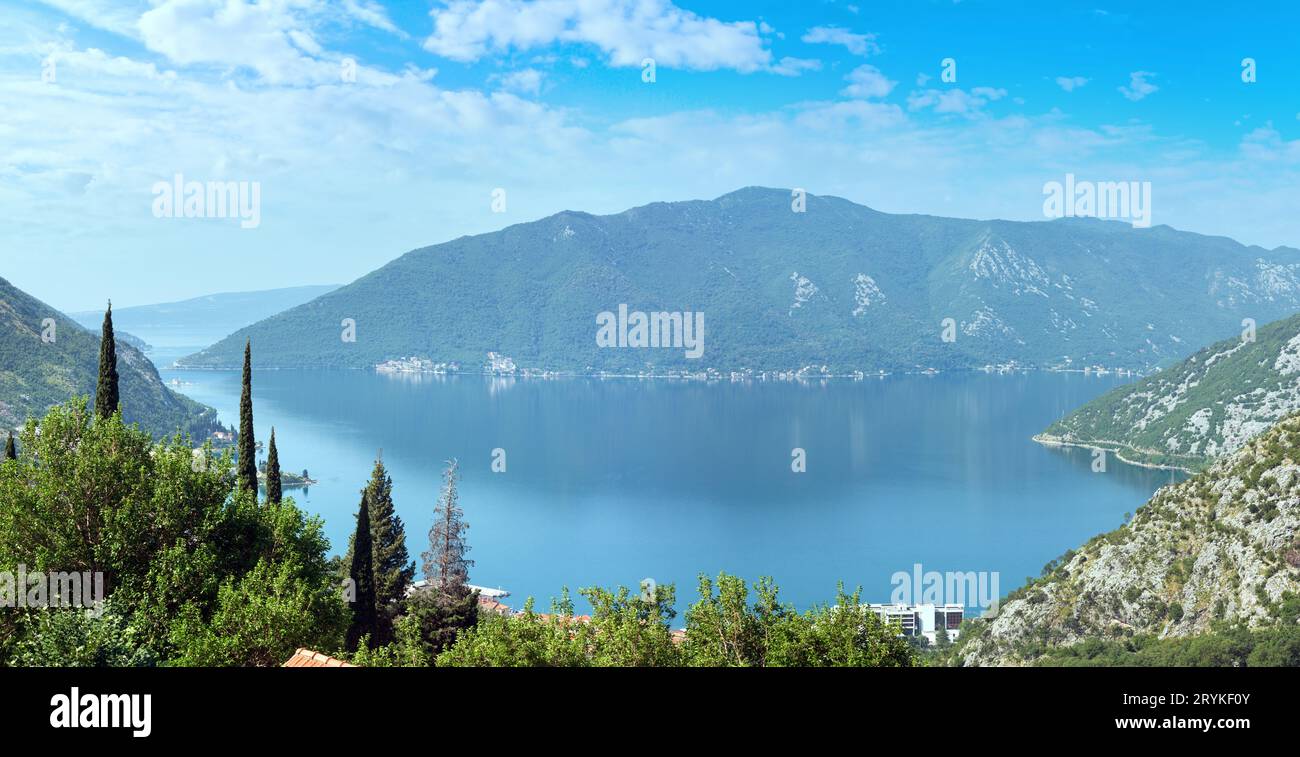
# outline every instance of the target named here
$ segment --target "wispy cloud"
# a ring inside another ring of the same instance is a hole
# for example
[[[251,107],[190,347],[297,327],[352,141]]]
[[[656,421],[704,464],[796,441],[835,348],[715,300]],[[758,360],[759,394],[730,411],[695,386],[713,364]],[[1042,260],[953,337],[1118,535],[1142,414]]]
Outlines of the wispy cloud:
[[[931,109],[936,113],[970,116],[979,114],[989,102],[1002,99],[1007,93],[1005,89],[986,87],[975,87],[968,92],[957,88],[943,90],[927,89],[911,93],[907,101],[909,109],[915,111]]]
[[[38,0],[42,3],[76,20],[97,28],[127,37],[137,37],[136,25],[141,14],[150,8],[150,4],[142,0]]]
[[[544,78],[544,74],[537,69],[529,68],[493,76],[492,80],[499,83],[502,89],[535,96],[540,94]]]
[[[813,44],[828,44],[844,46],[851,54],[862,56],[880,53],[880,48],[876,41],[876,35],[854,33],[844,28],[832,26],[817,26],[808,30],[801,38],[803,42]]]
[[[767,69],[773,60],[754,21],[727,22],[695,14],[664,0],[454,0],[430,11],[435,31],[424,41],[424,48],[437,55],[461,62],[475,61],[488,54],[531,50],[559,43],[593,45],[604,53],[610,66],[640,66],[644,58],[651,58],[660,66],[699,70],[732,69],[746,73]]]
[[[1139,101],[1158,90],[1157,86],[1147,80],[1157,75],[1153,73],[1144,71],[1135,71],[1130,74],[1130,82],[1127,87],[1122,86],[1117,89],[1128,99],[1132,101]]]
[[[822,66],[820,60],[810,59],[803,59],[791,57],[783,57],[781,60],[769,68],[770,72],[780,75],[789,76],[797,76],[806,72],[821,70]]]
[[[1071,92],[1086,85],[1090,79],[1080,76],[1067,77],[1061,76],[1055,79],[1056,84],[1062,89],[1067,92]]]
[[[406,39],[408,34],[396,26],[389,17],[386,9],[380,4],[371,0],[344,0],[343,7],[348,16],[372,27]]]

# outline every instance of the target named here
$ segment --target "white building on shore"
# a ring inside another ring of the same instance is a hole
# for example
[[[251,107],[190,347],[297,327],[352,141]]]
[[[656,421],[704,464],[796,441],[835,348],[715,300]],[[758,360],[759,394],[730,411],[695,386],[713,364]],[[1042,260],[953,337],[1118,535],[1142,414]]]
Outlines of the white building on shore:
[[[930,604],[911,605],[901,604],[870,604],[865,606],[873,612],[886,624],[893,624],[900,628],[901,635],[910,637],[923,636],[932,644],[936,642],[937,634],[941,629],[946,633],[950,641],[955,641],[959,635],[959,628],[964,615],[964,605],[951,603],[942,605]]]

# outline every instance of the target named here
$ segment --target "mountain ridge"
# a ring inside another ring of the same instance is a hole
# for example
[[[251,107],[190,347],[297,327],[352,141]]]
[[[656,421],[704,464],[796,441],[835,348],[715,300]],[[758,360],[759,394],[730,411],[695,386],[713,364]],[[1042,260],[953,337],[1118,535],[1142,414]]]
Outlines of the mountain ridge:
[[[570,211],[407,252],[344,287],[234,332],[180,364],[194,368],[235,368],[245,339],[258,343],[262,368],[368,368],[383,361],[413,356],[478,369],[491,351],[511,358],[521,368],[586,372],[785,370],[824,366],[836,372],[974,368],[1004,364],[1049,368],[1104,365],[1148,372],[1227,332],[1247,314],[1262,321],[1300,310],[1300,250],[1249,248],[1229,240],[1159,227],[1138,230],[1121,223],[1086,218],[1025,222],[884,213],[840,198],[807,195],[806,213],[792,212],[790,190],[748,187],[708,200],[651,203],[606,216]],[[704,356],[695,361],[666,350],[602,349],[595,344],[595,315],[621,304],[634,310],[705,313],[707,338]],[[347,318],[356,321],[356,342],[340,338]],[[954,340],[943,341],[946,324]]]

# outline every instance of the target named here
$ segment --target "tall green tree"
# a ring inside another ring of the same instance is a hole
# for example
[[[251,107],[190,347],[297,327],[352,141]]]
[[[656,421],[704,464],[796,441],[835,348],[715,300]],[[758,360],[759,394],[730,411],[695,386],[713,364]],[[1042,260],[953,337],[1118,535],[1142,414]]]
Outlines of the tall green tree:
[[[282,499],[282,487],[281,472],[278,457],[274,427],[272,427],[268,448],[268,457],[266,467],[266,480],[267,500],[268,504],[280,504]]]
[[[101,418],[110,418],[119,407],[119,380],[111,305],[111,300],[103,318],[99,362],[99,371],[95,402],[96,414]]]
[[[369,505],[368,497],[363,495],[357,518],[357,525],[353,540],[354,546],[349,574],[353,582],[353,593],[352,620],[346,635],[346,649],[354,653],[366,637],[373,643],[377,628],[377,617]]]
[[[433,525],[429,531],[430,549],[422,554],[424,576],[430,588],[437,592],[450,596],[459,596],[468,590],[468,570],[475,563],[465,557],[470,548],[464,535],[470,525],[463,520],[464,513],[458,504],[458,464],[456,460],[449,460],[443,475],[444,485],[438,502]]]
[[[421,555],[426,585],[414,594],[409,603],[410,610],[418,619],[428,652],[433,657],[451,646],[459,636],[476,624],[478,617],[478,595],[468,585],[468,571],[474,562],[465,557],[470,548],[464,536],[469,527],[458,504],[458,463],[451,459],[443,475],[444,484],[429,534],[430,548]]]
[[[9,460],[17,460],[17,454],[14,436],[12,430],[8,434],[8,438],[5,446],[4,457]]]
[[[407,593],[412,584],[416,567],[407,550],[404,523],[396,513],[392,493],[392,480],[383,464],[381,456],[377,456],[369,482],[362,492],[369,505],[378,620],[377,643],[382,645],[393,641],[396,619],[405,610]],[[350,544],[343,564],[351,565],[355,544]]]
[[[258,486],[256,462],[256,451],[254,435],[251,384],[251,339],[246,344],[242,374],[242,388],[240,404],[240,424],[237,455],[237,472],[240,486],[256,497]]]

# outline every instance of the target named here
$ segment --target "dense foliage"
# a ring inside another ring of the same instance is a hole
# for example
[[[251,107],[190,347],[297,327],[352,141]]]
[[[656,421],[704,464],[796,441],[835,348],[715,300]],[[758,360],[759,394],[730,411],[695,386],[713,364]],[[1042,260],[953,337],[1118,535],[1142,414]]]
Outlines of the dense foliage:
[[[181,435],[157,444],[147,433],[125,423],[120,412],[105,419],[93,415],[84,396],[52,409],[39,423],[30,420],[22,432],[17,460],[0,462],[0,570],[13,572],[23,565],[29,574],[48,571],[101,573],[108,602],[96,618],[77,608],[9,608],[0,614],[0,664],[126,664],[269,665],[283,663],[297,646],[340,647],[347,614],[338,583],[325,558],[328,548],[319,518],[307,518],[291,501],[261,507],[249,493],[237,490],[229,454],[217,456],[209,446],[196,453]]]
[[[624,586],[613,590],[592,588],[581,591],[592,607],[591,616],[576,616],[566,590],[553,604],[549,615],[535,613],[530,599],[520,616],[484,615],[475,627],[436,659],[439,666],[694,666],[721,667],[836,666],[871,667],[911,666],[917,662],[916,650],[893,628],[883,625],[876,615],[860,606],[858,595],[839,592],[835,604],[800,613],[779,601],[777,586],[768,578],[754,584],[756,596],[752,603],[744,580],[722,573],[716,584],[706,577],[700,578],[700,599],[687,610],[684,634],[674,634],[669,625],[674,616],[675,588],[668,584],[636,595]]]

